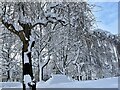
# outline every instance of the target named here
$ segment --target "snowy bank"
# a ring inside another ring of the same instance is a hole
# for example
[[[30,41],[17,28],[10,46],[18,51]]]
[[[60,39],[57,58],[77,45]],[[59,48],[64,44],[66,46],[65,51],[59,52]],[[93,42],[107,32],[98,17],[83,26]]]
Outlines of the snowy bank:
[[[37,84],[37,88],[118,88],[118,77],[107,78],[103,79],[96,80],[82,81],[74,81],[66,82],[66,78],[64,77],[65,78],[59,77],[54,77],[44,83],[40,83],[38,82]],[[62,83],[60,79],[62,78]],[[63,79],[65,79],[65,83],[64,80]]]
[[[56,84],[63,83],[67,83],[72,81],[68,79],[66,75],[52,75],[52,78],[48,79],[50,80],[47,80],[46,84],[55,84],[58,83]]]

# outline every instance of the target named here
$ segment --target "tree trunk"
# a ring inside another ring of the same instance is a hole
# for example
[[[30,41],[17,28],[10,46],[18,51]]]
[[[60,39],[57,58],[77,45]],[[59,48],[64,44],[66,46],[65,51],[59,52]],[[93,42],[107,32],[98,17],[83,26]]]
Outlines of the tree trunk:
[[[40,67],[39,70],[39,81],[42,81],[43,79],[43,71],[44,67]]]
[[[8,70],[7,73],[8,77],[7,75],[7,81],[10,81],[10,70]]]
[[[45,67],[46,66],[47,66],[50,60],[50,55],[49,55],[47,60],[45,60],[47,61],[42,64],[41,64],[39,60],[39,79],[41,82],[44,78],[44,71],[43,71]]]
[[[88,71],[88,80],[91,80],[92,78],[92,72],[90,68],[92,68],[91,53],[91,49],[90,51],[91,47],[91,43],[92,45],[91,41],[86,39],[86,43],[88,51],[87,54],[87,59],[89,60],[87,60],[89,63],[89,65],[87,65]]]
[[[29,62],[27,63],[25,63],[25,56],[23,55],[27,52],[22,51],[22,55],[23,67],[23,77],[24,75],[28,75],[28,73],[31,77],[32,80],[33,78],[32,67],[31,56],[31,52],[27,53],[28,59],[29,57]]]
[[[22,62],[23,62],[23,80],[24,80],[25,88],[29,88],[28,83],[32,82],[32,79],[33,79],[33,72],[32,72],[32,61],[31,61],[31,52],[32,51],[31,48],[34,46],[32,45],[35,42],[31,40],[31,38],[29,38],[29,41],[26,40],[26,42],[23,42],[23,48],[22,48]],[[31,37],[31,36],[30,36]]]
[[[19,31],[19,36],[22,42],[23,42],[22,55],[23,69],[23,83],[25,87],[23,88],[29,88],[28,83],[30,83],[31,82],[33,78],[32,65],[31,57],[32,47],[33,47],[35,42],[33,38],[31,36],[31,30],[29,30],[29,27],[25,25],[24,24],[25,28],[24,26],[24,31],[20,32]]]

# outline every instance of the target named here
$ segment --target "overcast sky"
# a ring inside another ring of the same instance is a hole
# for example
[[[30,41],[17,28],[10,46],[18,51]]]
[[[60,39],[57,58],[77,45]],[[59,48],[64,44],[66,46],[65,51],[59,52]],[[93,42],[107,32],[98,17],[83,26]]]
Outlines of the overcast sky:
[[[118,2],[95,2],[93,3],[97,5],[95,9],[93,10],[94,12],[94,16],[95,14],[96,19],[98,22],[97,21],[98,28],[100,28],[107,31],[111,32],[113,34],[117,34],[118,32]]]

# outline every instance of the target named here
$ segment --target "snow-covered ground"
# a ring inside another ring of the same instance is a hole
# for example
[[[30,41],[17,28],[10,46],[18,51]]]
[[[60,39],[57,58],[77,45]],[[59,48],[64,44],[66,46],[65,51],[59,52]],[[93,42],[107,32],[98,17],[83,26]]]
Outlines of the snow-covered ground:
[[[22,88],[22,83],[18,82],[0,82],[0,87],[1,85],[0,89],[1,90],[1,88]]]
[[[81,81],[74,81],[67,78],[66,76],[62,75],[53,75],[53,77],[47,81],[45,82],[38,82],[36,86],[38,88],[118,88],[118,77],[114,77],[102,79],[97,80]],[[18,82],[0,82],[0,85],[3,87],[0,87],[0,89],[1,90],[1,88],[21,88],[22,90],[22,83]]]
[[[49,80],[43,83],[42,81],[42,83],[38,82],[37,84],[37,88],[118,88],[118,77],[107,78],[103,79],[96,80],[82,81],[72,81],[68,79],[63,76],[59,78],[58,76],[53,76],[53,78],[49,79]]]

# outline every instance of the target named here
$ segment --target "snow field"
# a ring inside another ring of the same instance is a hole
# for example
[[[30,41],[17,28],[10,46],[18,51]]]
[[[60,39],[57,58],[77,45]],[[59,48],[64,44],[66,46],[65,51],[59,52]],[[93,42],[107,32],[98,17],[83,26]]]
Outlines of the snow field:
[[[43,81],[41,82],[37,82],[36,87],[37,88],[118,88],[118,77],[114,77],[101,79],[97,80],[81,81],[74,81],[67,78],[67,76],[63,75],[53,75],[52,78],[51,77],[48,81],[44,82]],[[2,88],[21,88],[22,90],[22,83],[18,82],[0,82],[1,88],[0,86],[0,90]]]
[[[44,83],[38,82],[36,87],[39,88],[118,88],[118,77],[107,78],[96,80],[82,81],[72,81],[68,79],[64,76],[59,76],[61,75],[57,76],[53,76],[52,78],[45,82]]]

